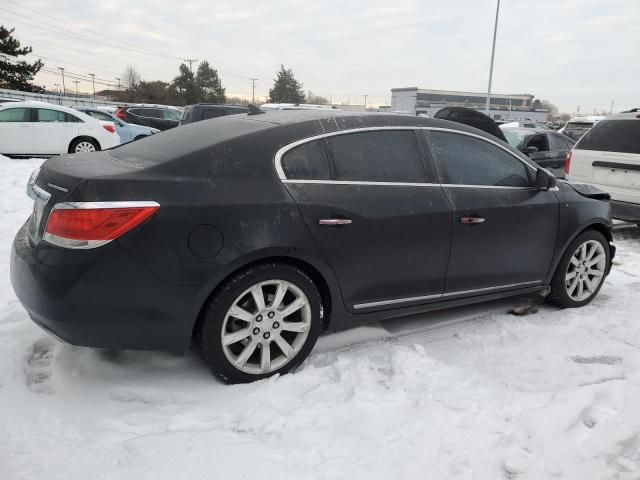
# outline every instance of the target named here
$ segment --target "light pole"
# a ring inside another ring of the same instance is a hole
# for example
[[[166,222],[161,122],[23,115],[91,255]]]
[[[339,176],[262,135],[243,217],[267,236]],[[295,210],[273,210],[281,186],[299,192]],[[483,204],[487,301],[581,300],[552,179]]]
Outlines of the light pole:
[[[116,79],[118,83],[117,87],[119,91],[121,89],[121,85],[120,83],[121,79],[116,77],[115,79]]]
[[[76,88],[76,100],[79,95],[78,87],[79,81],[80,80],[73,80],[74,84],[75,82]]]
[[[252,82],[252,104],[255,104],[255,82],[260,79],[256,78],[249,78]]]
[[[366,113],[367,105],[367,99],[368,95],[367,94],[363,95],[364,97],[364,109]]]
[[[61,72],[62,77],[63,93],[66,97],[66,91],[64,75],[64,68],[62,67],[57,67]]]
[[[62,91],[61,93],[60,87],[61,85],[57,83],[55,83],[54,85],[56,88],[56,92],[57,90],[58,96],[59,104],[62,105],[62,100],[61,95],[62,97]]]
[[[496,16],[495,17],[494,31],[492,49],[491,57],[489,78],[487,94],[485,110],[485,114],[489,115],[491,95],[492,79],[494,61],[497,32],[498,21],[500,5],[500,0],[497,0]]]
[[[96,74],[92,73],[87,74],[92,77],[92,81],[93,95],[93,99],[95,102],[95,75]]]

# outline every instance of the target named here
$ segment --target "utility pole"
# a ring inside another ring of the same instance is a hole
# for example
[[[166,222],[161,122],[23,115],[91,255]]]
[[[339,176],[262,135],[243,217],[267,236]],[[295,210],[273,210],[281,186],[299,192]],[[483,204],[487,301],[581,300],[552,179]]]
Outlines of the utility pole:
[[[367,99],[368,95],[366,93],[364,96],[364,107],[366,113],[367,103]]]
[[[58,94],[58,100],[60,105],[62,105],[62,99],[61,97],[62,93],[60,87],[61,85],[57,83],[54,84],[54,85]]]
[[[498,22],[500,5],[500,0],[497,0],[496,16],[495,17],[494,31],[492,49],[490,66],[490,70],[488,86],[486,102],[485,113],[489,116],[491,95],[492,79],[494,62],[497,31]]]
[[[184,59],[184,62],[189,63],[189,69],[193,74],[192,65],[193,63],[197,61],[197,59]]]
[[[66,91],[64,75],[64,68],[62,67],[57,67],[61,72],[62,77],[63,93],[65,95],[66,95]]]
[[[91,73],[87,74],[92,77],[93,96],[93,100],[95,101],[95,74]]]
[[[76,85],[76,97],[80,96],[79,95],[78,88],[79,80],[73,80],[73,81]]]
[[[115,79],[116,79],[118,83],[117,85],[117,89],[120,90],[121,88],[121,79],[116,77]]]
[[[255,82],[260,79],[256,78],[253,78],[251,77],[249,78],[252,82],[252,104],[256,103],[255,102]]]
[[[611,102],[610,113],[610,117],[612,114],[614,104],[614,100],[612,100]]]

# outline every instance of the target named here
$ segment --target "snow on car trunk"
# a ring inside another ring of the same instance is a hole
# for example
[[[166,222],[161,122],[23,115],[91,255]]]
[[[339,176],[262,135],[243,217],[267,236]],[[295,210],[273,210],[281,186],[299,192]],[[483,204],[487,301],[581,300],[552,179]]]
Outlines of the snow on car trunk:
[[[636,318],[640,307],[640,236],[620,239],[613,271],[602,291],[590,306],[574,310],[557,310],[540,304],[536,313],[520,318],[505,313],[525,300],[513,299],[365,327],[322,337],[314,353],[295,374],[246,385],[226,386],[216,382],[193,351],[183,355],[163,353],[95,350],[60,344],[33,324],[12,293],[9,280],[9,252],[14,234],[32,210],[32,200],[25,195],[25,181],[41,161],[0,159],[0,272],[0,462],[3,478],[126,479],[197,478],[361,478],[491,478],[520,479],[563,478],[637,478],[640,474],[640,324]]]

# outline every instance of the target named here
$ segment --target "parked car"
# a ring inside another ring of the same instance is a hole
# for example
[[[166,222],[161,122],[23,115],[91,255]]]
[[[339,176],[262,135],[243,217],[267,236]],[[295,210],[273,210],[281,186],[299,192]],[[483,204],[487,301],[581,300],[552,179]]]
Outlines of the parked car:
[[[630,221],[640,225],[640,115],[634,112],[611,117],[598,123],[578,141],[566,160],[565,169],[568,179],[590,183],[611,194],[612,213],[614,218]]]
[[[24,102],[23,100],[14,98],[4,97],[0,97],[0,105],[3,104],[20,102]]]
[[[11,279],[18,297],[35,322],[71,344],[106,348],[186,350],[194,337],[208,366],[226,382],[248,382],[293,369],[309,354],[321,331],[532,292],[550,291],[550,300],[567,308],[589,304],[601,287],[614,257],[607,194],[587,186],[560,182],[517,150],[477,129],[456,123],[405,115],[363,114],[321,110],[258,113],[223,117],[176,129],[102,153],[50,159],[31,177],[29,189],[34,200],[34,213],[16,235],[11,256]]]
[[[171,107],[157,106],[148,106],[129,106],[119,107],[115,114],[116,117],[128,123],[151,127],[163,131],[173,128],[179,125],[183,113],[179,110]]]
[[[513,128],[502,124],[501,128],[509,144],[523,153],[539,165],[553,172],[556,177],[561,178],[565,178],[564,165],[567,154],[573,146],[575,142],[569,138],[559,133],[545,129],[521,128]]]
[[[601,116],[587,116],[583,117],[573,117],[562,127],[557,131],[561,133],[575,141],[578,140],[598,122],[605,118]]]
[[[504,122],[499,126],[502,128],[523,128],[538,129],[542,129],[547,130],[546,126],[537,123],[533,121],[526,120],[522,120],[512,121],[509,120]]]
[[[336,110],[337,108],[331,105],[312,104],[296,103],[265,103],[260,106],[260,109],[265,111],[272,110]]]
[[[180,121],[180,125],[183,125],[208,119],[237,114],[245,113],[249,112],[249,108],[244,106],[233,105],[215,104],[201,103],[199,104],[189,105],[185,107]]]
[[[114,123],[118,135],[119,135],[121,143],[128,143],[128,142],[141,139],[153,134],[161,132],[160,130],[151,127],[132,124],[127,123],[117,118],[113,115],[105,111],[95,108],[79,107],[76,109],[98,120],[112,122]]]
[[[434,118],[456,122],[477,128],[505,142],[507,141],[502,131],[496,122],[491,118],[483,113],[471,108],[463,107],[445,107],[435,113]]]
[[[30,102],[14,102],[0,105],[0,154],[11,155],[37,155],[41,156],[92,151],[107,149],[120,144],[120,140],[112,124],[103,124],[99,121],[81,112],[70,108],[49,104]]]

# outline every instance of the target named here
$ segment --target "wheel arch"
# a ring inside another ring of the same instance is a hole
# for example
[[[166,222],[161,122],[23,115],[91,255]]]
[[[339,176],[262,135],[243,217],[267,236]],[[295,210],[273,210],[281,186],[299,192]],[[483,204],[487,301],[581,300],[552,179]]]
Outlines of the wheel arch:
[[[567,249],[577,237],[587,231],[592,230],[598,231],[600,233],[606,238],[608,242],[613,242],[613,237],[610,226],[605,220],[595,219],[592,221],[582,225],[567,239],[561,249],[559,249],[551,267],[548,273],[546,283],[550,282],[557,269],[559,264]],[[610,252],[612,253],[611,247]]]
[[[82,140],[89,140],[95,142],[96,145],[98,150],[101,150],[101,145],[99,141],[94,137],[87,135],[78,135],[71,140],[68,147],[68,153],[73,153],[72,151],[72,147],[75,142]]]
[[[329,273],[326,266],[321,266],[311,260],[292,255],[274,254],[246,261],[236,264],[214,284],[208,288],[208,292],[200,302],[197,311],[192,327],[192,336],[196,333],[203,318],[203,314],[209,301],[227,280],[243,270],[263,264],[270,263],[278,263],[290,265],[301,269],[314,283],[318,289],[321,298],[323,310],[322,325],[322,330],[328,330],[335,309],[340,306],[341,298],[339,290],[333,279]]]

